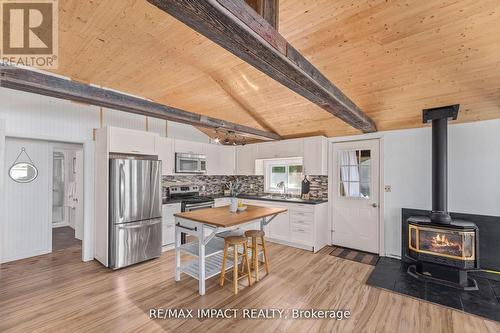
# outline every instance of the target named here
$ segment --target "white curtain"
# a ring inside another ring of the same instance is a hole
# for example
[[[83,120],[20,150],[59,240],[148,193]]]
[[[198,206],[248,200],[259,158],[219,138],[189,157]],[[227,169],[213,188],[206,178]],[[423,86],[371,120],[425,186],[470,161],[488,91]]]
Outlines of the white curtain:
[[[340,156],[341,172],[341,181],[343,182],[344,188],[347,193],[345,193],[346,196],[355,197],[360,197],[360,182],[359,169],[358,164],[357,151],[343,151]]]

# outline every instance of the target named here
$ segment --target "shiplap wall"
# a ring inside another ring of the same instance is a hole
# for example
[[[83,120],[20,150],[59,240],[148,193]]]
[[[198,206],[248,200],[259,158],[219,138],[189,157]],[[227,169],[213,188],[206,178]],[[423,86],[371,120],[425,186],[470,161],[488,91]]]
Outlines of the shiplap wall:
[[[84,143],[85,151],[84,160],[86,173],[85,184],[85,226],[93,217],[93,151],[94,147],[93,136],[93,129],[100,127],[100,108],[92,106],[4,88],[0,88],[0,134],[2,133],[2,125],[3,123],[6,137],[15,138],[33,138],[48,141],[79,143]],[[188,125],[168,122],[168,130],[165,120],[149,118],[148,123],[149,131],[165,136],[167,132],[169,137],[201,142],[209,142],[208,137],[197,129]],[[146,117],[103,108],[103,126],[112,126],[144,130],[146,129]],[[85,252],[84,257],[89,261],[93,256],[92,250],[93,246],[93,230],[87,227],[84,231]],[[6,215],[3,206],[6,199],[1,197],[5,192],[5,182],[0,188],[0,233],[9,237],[3,230]],[[6,158],[1,155],[5,146],[0,135],[0,182],[7,169],[2,165]],[[18,234],[12,241],[22,242]],[[27,205],[24,209],[31,210],[36,209]],[[3,257],[3,252],[0,252],[0,263]],[[9,253],[9,257],[18,257]],[[0,243],[0,248],[4,247]]]
[[[423,128],[381,132],[356,136],[331,138],[330,142],[350,141],[377,138],[383,138],[383,169],[384,181],[380,186],[388,185],[392,188],[391,192],[383,192],[383,204],[385,247],[385,255],[399,257],[401,253],[401,208],[431,209],[431,148],[431,129],[429,125]],[[448,131],[448,209],[453,212],[486,215],[500,216],[500,119],[460,124],[450,124]],[[333,196],[330,192],[330,204],[334,205]]]
[[[486,215],[500,216],[500,119],[462,124],[450,124],[448,132],[448,209],[453,212]],[[384,135],[384,172],[385,184],[392,185],[392,191],[385,194],[385,246],[387,255],[399,256],[401,252],[401,208],[431,209],[431,199],[432,195],[431,186],[431,127],[387,132]]]
[[[4,197],[5,193],[4,189],[4,185],[3,185],[5,177],[4,167],[5,159],[4,155],[5,151],[5,121],[2,119],[0,119],[0,212],[4,212]],[[4,234],[3,233],[3,227],[2,218],[0,215],[0,235]],[[0,264],[2,261],[2,245],[0,242]],[[1,243],[1,236],[0,241]]]
[[[92,129],[100,127],[100,108],[95,106],[77,103],[29,93],[21,92],[0,87],[0,119],[5,120],[6,136],[36,137],[51,138],[57,140],[82,142],[88,140],[92,140]],[[103,126],[113,126],[141,130],[146,130],[146,122],[144,116],[103,108]],[[192,126],[168,121],[168,137],[200,142],[209,142],[208,137],[203,133]],[[148,118],[148,130],[165,136],[167,131],[165,121],[160,119]]]
[[[2,262],[6,262],[51,252],[52,244],[51,221],[52,197],[48,194],[51,188],[52,174],[51,155],[52,151],[50,142],[33,140],[6,138],[5,160],[14,162],[22,147],[26,148],[27,153],[39,171],[36,179],[29,183],[18,183],[6,176],[5,183],[5,204],[2,213],[5,221],[2,225],[1,244]],[[26,162],[27,158],[23,155],[20,160]]]

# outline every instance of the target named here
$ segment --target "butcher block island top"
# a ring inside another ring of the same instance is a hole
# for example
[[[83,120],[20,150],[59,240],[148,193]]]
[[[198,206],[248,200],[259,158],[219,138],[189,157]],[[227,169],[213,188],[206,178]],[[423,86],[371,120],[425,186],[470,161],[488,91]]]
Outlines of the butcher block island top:
[[[282,213],[287,211],[287,208],[266,207],[247,205],[247,209],[244,212],[230,213],[228,206],[224,206],[215,208],[209,208],[173,214],[175,217],[187,219],[205,224],[223,228],[236,226],[242,224],[255,220]]]
[[[199,283],[198,289],[200,295],[204,295],[206,290],[205,285],[205,281],[210,278],[220,274],[223,268],[223,260],[224,240],[216,235],[233,229],[237,229],[246,227],[262,229],[268,224],[278,215],[287,211],[287,208],[265,207],[248,205],[246,209],[241,212],[231,213],[228,206],[202,209],[174,214],[175,218],[175,280],[180,281],[182,273],[186,274],[193,278],[197,279]],[[182,233],[196,237],[197,240],[182,244],[181,237]],[[185,261],[181,256],[181,252],[191,255],[191,260]],[[235,264],[230,262],[224,265],[224,269],[229,271]],[[260,220],[259,227],[254,224]]]

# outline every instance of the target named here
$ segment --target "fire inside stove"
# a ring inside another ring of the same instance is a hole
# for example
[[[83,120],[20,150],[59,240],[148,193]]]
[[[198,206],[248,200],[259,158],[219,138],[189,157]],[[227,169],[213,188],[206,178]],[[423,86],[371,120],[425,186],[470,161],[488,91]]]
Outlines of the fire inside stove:
[[[409,224],[409,248],[415,252],[428,254],[436,256],[440,256],[460,260],[475,260],[475,232],[473,231],[451,230],[443,228],[425,227]]]

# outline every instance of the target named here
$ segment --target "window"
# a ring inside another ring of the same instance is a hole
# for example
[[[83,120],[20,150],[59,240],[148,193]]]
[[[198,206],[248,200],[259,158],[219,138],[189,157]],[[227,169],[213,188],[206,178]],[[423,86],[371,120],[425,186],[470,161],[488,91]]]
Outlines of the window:
[[[340,168],[339,195],[343,197],[359,198],[370,199],[371,181],[371,150],[351,150],[349,151],[344,151],[340,152]]]
[[[292,159],[282,159],[264,160],[265,180],[265,192],[283,192],[283,188],[280,188],[280,183],[284,184],[288,193],[300,193],[303,174],[303,163],[302,158],[294,158]]]

